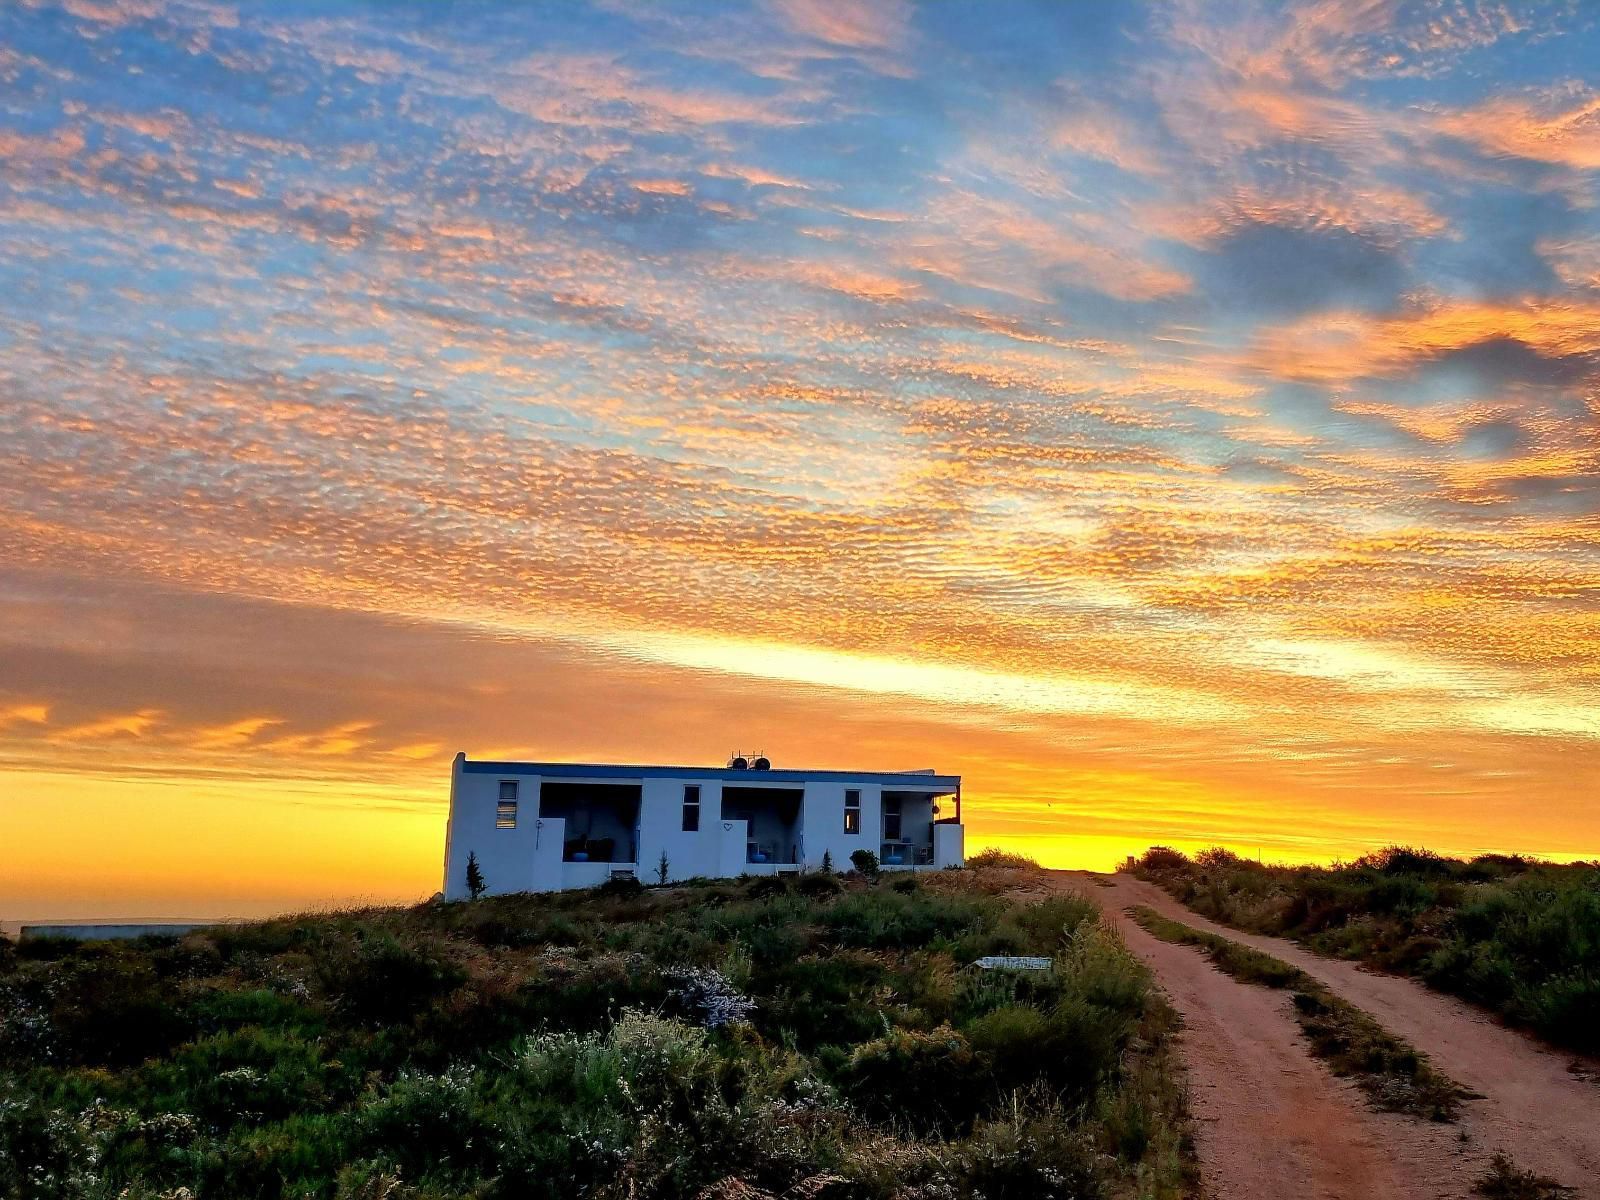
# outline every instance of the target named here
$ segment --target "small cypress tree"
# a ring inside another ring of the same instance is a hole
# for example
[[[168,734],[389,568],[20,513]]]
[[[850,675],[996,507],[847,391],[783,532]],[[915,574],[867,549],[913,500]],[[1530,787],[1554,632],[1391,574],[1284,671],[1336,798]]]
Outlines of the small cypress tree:
[[[820,866],[820,872],[825,875],[830,875],[834,873],[834,867],[831,854],[831,850],[825,849]]]
[[[469,852],[469,857],[466,868],[466,883],[471,899],[475,900],[481,897],[487,886],[477,860],[475,852]]]
[[[670,865],[668,857],[664,849],[661,853],[656,870],[658,881],[661,885],[665,885],[668,881],[670,870]]]

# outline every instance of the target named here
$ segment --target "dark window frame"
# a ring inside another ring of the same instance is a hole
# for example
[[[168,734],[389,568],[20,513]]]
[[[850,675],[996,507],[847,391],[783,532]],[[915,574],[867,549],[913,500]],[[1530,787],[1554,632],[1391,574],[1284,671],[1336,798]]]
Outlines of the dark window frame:
[[[681,824],[683,832],[699,832],[701,815],[701,789],[699,785],[685,785],[682,806],[682,819]]]
[[[505,830],[514,830],[517,825],[519,794],[518,780],[500,780],[498,793],[495,824],[496,829]]]
[[[897,842],[903,840],[903,797],[885,797],[882,816],[884,829],[884,841],[889,842]]]
[[[861,812],[862,806],[860,789],[846,789],[844,796],[844,834],[849,835],[859,835],[861,831]]]

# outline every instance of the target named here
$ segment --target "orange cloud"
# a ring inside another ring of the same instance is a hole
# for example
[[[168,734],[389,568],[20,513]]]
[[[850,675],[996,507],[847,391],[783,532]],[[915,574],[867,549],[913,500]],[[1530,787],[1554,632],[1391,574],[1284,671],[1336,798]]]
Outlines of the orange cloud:
[[[693,188],[685,181],[669,179],[634,179],[629,181],[632,188],[645,194],[683,196],[691,194]]]
[[[198,751],[230,750],[250,745],[262,730],[285,723],[281,718],[269,717],[249,717],[223,725],[196,730],[190,742],[191,748]]]
[[[24,722],[32,724],[44,724],[49,720],[49,705],[37,703],[21,703],[0,708],[0,728],[13,723]]]
[[[1251,357],[1254,367],[1278,378],[1335,384],[1366,376],[1393,376],[1412,369],[1416,364],[1449,352],[1501,340],[1514,341],[1548,358],[1572,358],[1600,351],[1600,303],[1574,302],[1530,298],[1518,303],[1437,303],[1414,312],[1388,317],[1349,312],[1318,314],[1259,334]]]
[[[1587,171],[1600,169],[1600,93],[1574,85],[1527,96],[1499,98],[1460,112],[1441,114],[1436,127],[1491,154],[1532,160]]]
[[[106,716],[93,721],[70,727],[53,734],[52,740],[64,742],[93,741],[122,737],[140,738],[166,715],[159,709],[143,709],[136,712]]]

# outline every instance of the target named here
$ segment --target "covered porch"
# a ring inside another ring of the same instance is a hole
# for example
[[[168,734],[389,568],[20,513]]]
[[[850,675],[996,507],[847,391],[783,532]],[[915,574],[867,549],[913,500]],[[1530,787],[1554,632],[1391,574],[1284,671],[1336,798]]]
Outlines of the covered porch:
[[[796,865],[802,860],[800,817],[804,792],[802,788],[775,786],[749,786],[735,785],[722,788],[721,816],[724,821],[742,821],[747,824],[745,863],[753,865]]]
[[[940,825],[959,825],[959,795],[901,790],[884,790],[881,797],[881,827],[879,845],[879,864],[886,869],[942,866],[936,833]]]
[[[541,785],[539,807],[540,819],[558,819],[564,822],[561,860],[566,863],[636,864],[639,819],[642,788],[637,784],[547,782]]]

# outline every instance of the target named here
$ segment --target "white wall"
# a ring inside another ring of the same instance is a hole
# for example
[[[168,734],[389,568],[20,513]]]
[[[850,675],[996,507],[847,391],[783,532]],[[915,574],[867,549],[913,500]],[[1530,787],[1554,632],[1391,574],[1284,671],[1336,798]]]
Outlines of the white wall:
[[[489,894],[511,893],[558,886],[561,845],[559,835],[554,838],[557,872],[552,883],[547,872],[540,879],[540,868],[548,856],[547,847],[538,844],[552,841],[548,828],[541,835],[538,818],[538,776],[509,774],[504,775],[468,774],[462,771],[463,756],[458,756],[453,767],[450,820],[444,893],[447,899],[467,899],[466,871],[469,854],[475,852]],[[518,780],[518,821],[515,829],[495,828],[500,779]]]
[[[529,882],[522,890],[537,891],[559,890],[565,886],[564,866],[584,864],[567,864],[563,862],[564,845],[566,838],[566,824],[563,818],[536,817],[531,822],[534,826],[534,844],[527,875]]]
[[[721,873],[721,785],[719,781],[648,778],[642,782],[638,875],[643,882],[657,882],[661,854],[665,851],[669,864],[668,882],[677,881],[697,876],[714,876]],[[682,829],[684,787],[699,785],[701,799],[699,832],[687,832]]]
[[[857,850],[866,849],[877,855],[880,844],[881,820],[881,787],[876,785],[848,785],[850,789],[861,791],[860,834],[845,834],[844,823],[846,783],[814,782],[806,785],[803,812],[804,865],[813,869],[820,867],[825,852],[831,853],[833,868],[838,871],[850,870],[850,854]]]
[[[964,827],[957,824],[937,824],[933,826],[934,867],[959,866],[964,865]]]
[[[747,861],[748,839],[748,823],[743,820],[717,820],[714,827],[719,837],[720,858],[718,868],[714,873],[723,877],[736,877],[749,871],[751,866]]]

